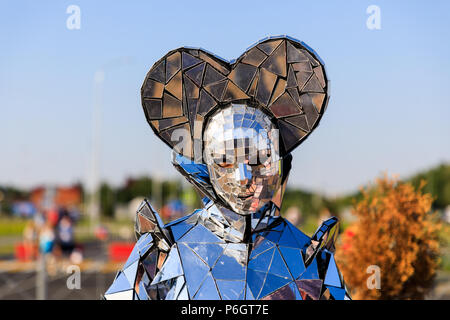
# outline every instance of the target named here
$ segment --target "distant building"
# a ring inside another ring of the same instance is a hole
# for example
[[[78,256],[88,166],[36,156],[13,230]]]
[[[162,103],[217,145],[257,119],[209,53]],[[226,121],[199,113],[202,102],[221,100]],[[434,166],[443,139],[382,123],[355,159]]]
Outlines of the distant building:
[[[75,185],[68,187],[38,187],[33,189],[30,193],[30,201],[34,204],[36,208],[41,208],[46,205],[45,201],[50,201],[54,205],[60,207],[72,208],[75,207],[80,209],[82,204],[83,199],[82,194],[82,189],[80,185]]]

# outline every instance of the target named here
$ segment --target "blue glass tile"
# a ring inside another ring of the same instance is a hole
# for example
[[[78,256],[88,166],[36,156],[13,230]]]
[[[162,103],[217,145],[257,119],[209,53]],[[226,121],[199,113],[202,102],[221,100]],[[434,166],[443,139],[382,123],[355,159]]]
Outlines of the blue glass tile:
[[[317,262],[315,258],[311,263],[306,269],[304,273],[301,275],[299,279],[319,279],[318,269],[317,266]]]
[[[278,243],[279,245],[288,247],[299,248],[299,245],[291,231],[289,227],[286,227],[283,231]]]
[[[274,247],[274,243],[260,236],[257,239],[250,254],[250,259],[252,259],[263,252]]]
[[[181,289],[179,296],[178,294],[177,300],[189,300],[189,294],[187,288],[187,287],[185,284],[182,290]]]
[[[140,255],[139,251],[138,244],[137,242],[136,244],[133,248],[133,249],[128,258],[125,264],[124,265],[123,269],[127,268],[129,266],[135,262],[140,259]]]
[[[251,124],[251,120],[245,119],[243,121],[242,127],[249,127]]]
[[[131,287],[134,287],[136,279],[137,272],[139,261],[135,261],[134,263],[123,269],[123,273],[128,280],[130,284]]]
[[[116,278],[112,284],[106,292],[105,295],[108,294],[114,294],[112,293],[128,290],[133,288],[133,287],[129,282],[128,280],[123,273],[124,272],[119,272],[118,276]]]
[[[202,244],[194,243],[188,243],[187,245],[205,262],[209,267],[213,267],[217,260],[222,254],[224,250],[226,245],[224,244],[206,243]]]
[[[303,260],[302,254],[300,249],[285,247],[280,246],[279,249],[294,279],[296,279],[306,270]]]
[[[141,236],[136,244],[140,253],[140,256],[142,256],[146,254],[153,244],[153,239],[151,234],[149,233],[147,233]]]
[[[245,291],[245,298],[241,299],[244,300],[255,300],[255,299],[248,285],[248,283]]]
[[[265,232],[264,233],[264,237],[269,240],[275,243],[279,243],[278,242],[282,234],[282,232],[276,231],[271,231],[273,230]]]
[[[248,263],[248,268],[251,269],[258,271],[264,272],[264,273],[268,272],[269,268],[275,252],[276,248],[275,247],[273,248],[268,250],[264,252],[257,256]]]
[[[182,222],[175,224],[167,228],[170,230],[171,230],[174,240],[175,241],[177,241],[184,235],[192,228],[193,228],[193,225],[190,224],[185,222],[186,221],[182,221]]]
[[[316,232],[314,235],[315,240],[317,239],[321,239],[323,236],[324,232],[323,228],[324,229],[326,230],[326,226],[322,226],[321,229],[320,229],[317,231]]]
[[[328,269],[327,269],[325,278],[324,283],[325,285],[329,285],[337,287],[341,287],[342,285],[340,279],[339,273],[335,262],[334,256],[332,255],[328,265]]]
[[[289,279],[291,281],[293,280],[289,271],[288,270],[286,265],[278,249],[275,249],[274,254],[271,265],[269,270],[269,274],[275,275]]]
[[[291,281],[291,279],[288,279],[276,276],[269,273],[266,279],[263,287],[258,297],[258,299],[260,299],[269,294],[272,293],[278,289],[282,287]]]
[[[237,261],[235,257],[229,255],[226,249],[221,257],[217,261],[212,269],[212,273],[215,279],[230,280],[245,280],[245,267]]]
[[[335,287],[331,286],[326,286],[331,294],[335,300],[344,300],[345,296],[345,289]]]
[[[263,128],[259,122],[255,122],[254,124],[254,128],[259,134],[260,129],[262,132]],[[262,134],[264,131],[261,133]]]
[[[248,289],[249,287],[254,298],[255,296],[259,296],[259,292],[261,291],[263,285],[266,278],[267,273],[251,270],[253,269],[248,269],[247,274],[247,279]],[[247,292],[247,298],[249,294],[247,290]]]
[[[222,298],[222,300],[238,300],[239,298],[243,293],[245,286],[245,281],[234,281],[220,280],[216,280],[217,286],[219,290],[219,292]]]
[[[332,217],[328,219],[323,223],[327,226],[331,226],[337,223],[338,221],[339,220],[335,217]]]
[[[224,241],[219,238],[206,228],[202,225],[198,224],[188,232],[181,238],[180,237],[180,241],[185,242],[209,242],[224,243]]]
[[[310,243],[310,238],[302,232],[297,228],[290,223],[291,222],[286,221],[286,223],[290,229],[297,242],[299,246],[299,248],[302,248],[306,246]]]
[[[217,291],[217,289],[213,278],[211,274],[209,272],[204,281],[200,287],[198,291],[194,296],[193,299],[196,300],[220,300],[220,297]]]
[[[204,279],[209,270],[209,267],[188,247],[182,243],[178,243],[178,248],[183,267],[184,272],[188,289],[191,296],[197,291],[200,285]]]
[[[206,164],[198,163],[195,162],[178,154],[176,154],[175,158],[173,161],[183,169],[189,176],[195,180],[200,183],[209,183],[209,175],[208,171],[207,166]]]

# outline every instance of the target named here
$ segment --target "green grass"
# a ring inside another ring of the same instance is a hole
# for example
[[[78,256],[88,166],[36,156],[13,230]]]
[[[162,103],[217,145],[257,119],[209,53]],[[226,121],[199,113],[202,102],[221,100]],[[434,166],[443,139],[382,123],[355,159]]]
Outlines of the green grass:
[[[0,236],[15,236],[22,235],[24,229],[27,222],[27,220],[18,218],[0,218]]]
[[[15,249],[15,245],[13,244],[7,244],[3,245],[0,245],[0,256],[9,255],[14,254]]]

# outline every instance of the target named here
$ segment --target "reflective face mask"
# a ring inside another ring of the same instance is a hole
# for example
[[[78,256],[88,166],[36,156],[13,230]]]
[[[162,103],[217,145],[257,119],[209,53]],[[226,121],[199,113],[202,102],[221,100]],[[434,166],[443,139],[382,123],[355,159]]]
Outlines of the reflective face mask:
[[[281,188],[281,159],[279,155],[279,138],[277,129],[268,116],[258,109],[242,104],[230,104],[226,108],[220,109],[210,117],[204,132],[204,158],[207,165],[213,187],[217,195],[237,213],[245,215],[255,212],[272,199],[275,193]]]

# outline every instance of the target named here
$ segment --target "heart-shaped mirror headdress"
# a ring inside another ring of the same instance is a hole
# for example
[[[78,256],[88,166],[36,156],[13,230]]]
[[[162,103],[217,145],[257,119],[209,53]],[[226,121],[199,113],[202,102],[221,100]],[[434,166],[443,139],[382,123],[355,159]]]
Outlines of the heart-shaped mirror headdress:
[[[311,48],[302,42],[286,36],[266,38],[249,48],[235,61],[230,62],[202,49],[184,47],[171,51],[153,65],[146,77],[141,90],[142,105],[148,122],[158,137],[178,153],[189,159],[202,159],[202,136],[206,119],[218,109],[232,103],[245,103],[261,110],[270,116],[279,129],[281,157],[288,154],[310,134],[318,124],[326,108],[328,100],[328,83],[323,62]]]

